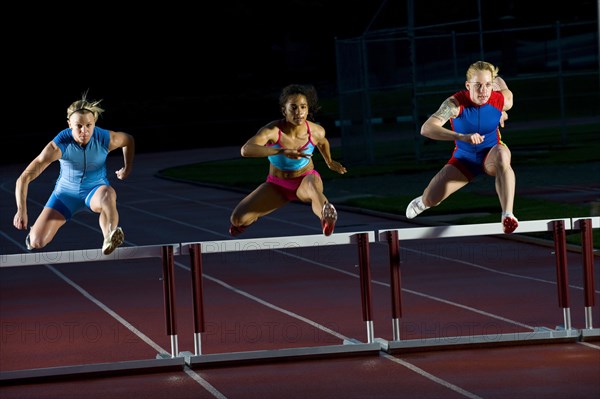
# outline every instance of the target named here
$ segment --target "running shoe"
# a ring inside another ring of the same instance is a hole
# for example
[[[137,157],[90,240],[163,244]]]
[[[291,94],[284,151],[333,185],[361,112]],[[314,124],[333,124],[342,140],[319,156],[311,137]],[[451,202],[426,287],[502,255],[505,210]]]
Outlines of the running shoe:
[[[232,223],[229,228],[229,234],[233,237],[235,237],[239,235],[245,231],[247,226],[234,226]]]
[[[329,236],[333,233],[337,219],[337,212],[334,206],[329,203],[325,203],[323,207],[321,222],[324,236]]]
[[[32,251],[34,249],[31,245],[30,240],[30,234],[28,234],[25,241],[26,246],[27,250]]]
[[[429,209],[422,201],[422,196],[419,196],[411,201],[407,207],[406,210],[406,216],[408,219],[412,219],[424,211],[428,209]]]
[[[124,234],[123,230],[119,227],[115,228],[117,229],[112,230],[110,234],[105,239],[102,247],[102,251],[104,255],[108,255],[111,253],[124,242]]]
[[[518,221],[516,217],[513,216],[515,215],[510,214],[506,214],[502,216],[502,221],[503,229],[505,234],[509,234],[515,231],[515,230],[518,226]]]

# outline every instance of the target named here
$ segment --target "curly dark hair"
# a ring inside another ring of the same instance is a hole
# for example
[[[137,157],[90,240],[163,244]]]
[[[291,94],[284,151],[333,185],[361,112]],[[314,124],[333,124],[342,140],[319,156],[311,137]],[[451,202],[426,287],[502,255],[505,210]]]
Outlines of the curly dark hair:
[[[282,109],[284,108],[286,103],[290,96],[296,95],[300,94],[305,96],[307,100],[309,109],[308,115],[307,119],[308,119],[314,122],[315,121],[314,116],[321,108],[318,102],[318,95],[316,89],[313,85],[291,84],[282,89],[282,91],[279,97],[279,104]]]

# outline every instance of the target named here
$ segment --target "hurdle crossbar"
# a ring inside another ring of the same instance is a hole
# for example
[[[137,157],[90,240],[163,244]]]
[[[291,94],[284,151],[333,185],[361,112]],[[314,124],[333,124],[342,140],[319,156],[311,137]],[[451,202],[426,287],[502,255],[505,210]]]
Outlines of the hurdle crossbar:
[[[280,250],[304,247],[333,245],[356,244],[358,235],[363,232],[353,232],[351,233],[337,233],[330,236],[326,237],[321,234],[313,235],[294,236],[228,240],[181,243],[181,254],[186,255],[190,253],[189,248],[191,244],[200,244],[202,254],[259,250]],[[367,234],[370,242],[375,242],[375,232],[369,231],[363,233]]]
[[[390,231],[397,231],[399,240],[415,240],[426,239],[489,235],[504,235],[502,223],[483,223],[481,224],[453,225],[442,226],[424,227],[379,230],[378,238],[381,243],[387,241],[386,233]],[[572,230],[571,218],[564,218],[562,219],[523,221],[519,221],[519,228],[512,234],[519,233],[517,234],[535,232],[552,231],[552,222],[562,220],[567,230]]]
[[[180,244],[163,244],[159,245],[128,247],[119,247],[115,251],[108,255],[104,255],[99,248],[89,249],[71,250],[65,251],[35,252],[0,255],[0,267],[13,267],[57,264],[87,262],[104,261],[114,261],[130,259],[136,259],[156,257],[162,257],[162,246],[172,246],[175,255],[179,254]]]

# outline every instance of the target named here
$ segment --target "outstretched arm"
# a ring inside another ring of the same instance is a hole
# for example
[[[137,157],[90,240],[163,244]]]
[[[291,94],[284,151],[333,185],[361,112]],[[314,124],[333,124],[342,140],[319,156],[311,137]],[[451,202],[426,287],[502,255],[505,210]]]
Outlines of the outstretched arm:
[[[332,170],[340,174],[344,174],[348,171],[343,165],[336,161],[332,159],[330,148],[330,144],[328,140],[325,136],[325,130],[319,125],[311,124],[313,135],[313,139],[326,164],[330,170]]]
[[[438,110],[425,121],[421,128],[421,135],[435,140],[450,141],[464,141],[473,144],[481,144],[485,138],[478,133],[468,134],[462,134],[443,127],[451,118],[458,116],[459,111],[459,107],[454,98],[449,96],[442,104]]]

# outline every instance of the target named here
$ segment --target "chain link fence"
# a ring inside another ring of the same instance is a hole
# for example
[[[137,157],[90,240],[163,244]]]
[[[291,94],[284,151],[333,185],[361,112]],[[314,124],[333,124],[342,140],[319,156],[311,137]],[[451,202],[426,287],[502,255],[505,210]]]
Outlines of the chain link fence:
[[[506,80],[515,97],[515,105],[509,113],[510,123],[515,125],[543,121],[554,127],[550,134],[562,145],[569,145],[569,125],[585,120],[600,124],[600,98],[598,22],[557,23],[523,28],[511,28],[509,22],[504,29],[483,31],[478,19],[427,27],[401,28],[367,32],[360,37],[336,40],[336,52],[339,107],[339,120],[334,121],[340,132],[344,162],[348,164],[373,164],[381,158],[398,157],[419,160],[448,157],[448,145],[441,146],[421,136],[420,127],[430,114],[436,111],[445,98],[464,87],[466,68],[476,60],[485,60],[499,67],[501,76]]]

